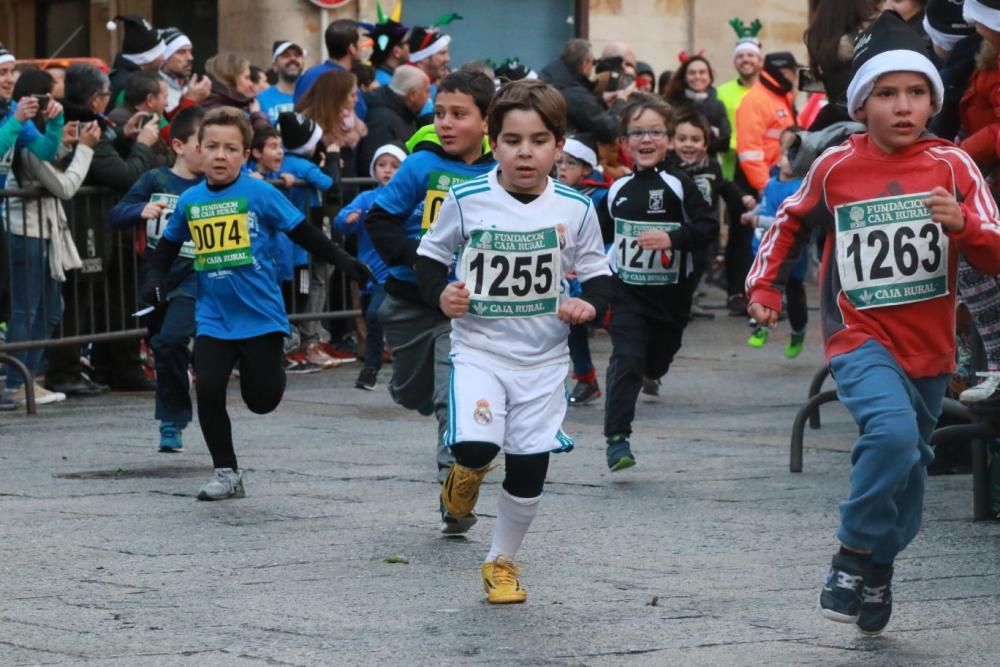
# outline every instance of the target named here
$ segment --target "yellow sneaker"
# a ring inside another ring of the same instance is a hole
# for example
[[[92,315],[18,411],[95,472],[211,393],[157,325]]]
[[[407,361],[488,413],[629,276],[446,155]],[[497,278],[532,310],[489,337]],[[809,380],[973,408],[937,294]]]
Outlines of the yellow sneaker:
[[[451,467],[448,474],[441,488],[441,500],[446,512],[453,517],[458,518],[464,517],[472,513],[478,499],[479,489],[483,479],[491,468],[487,465],[479,469],[469,468],[454,462]]]
[[[493,562],[483,564],[481,570],[484,588],[488,596],[488,603],[496,604],[522,603],[526,601],[527,591],[521,585],[518,578],[520,570],[513,562],[499,555]]]

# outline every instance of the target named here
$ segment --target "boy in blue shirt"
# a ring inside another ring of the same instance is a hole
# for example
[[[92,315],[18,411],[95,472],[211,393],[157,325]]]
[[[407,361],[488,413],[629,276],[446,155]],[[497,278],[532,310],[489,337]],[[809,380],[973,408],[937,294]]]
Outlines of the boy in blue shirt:
[[[188,371],[191,361],[189,343],[195,332],[195,300],[197,292],[196,277],[193,269],[194,245],[186,241],[171,266],[164,283],[166,307],[155,311],[149,318],[150,344],[153,350],[157,378],[154,416],[160,423],[159,451],[168,453],[183,451],[182,431],[193,420]],[[184,109],[176,115],[170,125],[171,146],[176,157],[173,167],[160,167],[147,172],[140,178],[109,213],[109,224],[116,229],[138,228],[140,237],[145,236],[144,257],[149,258],[154,252],[181,194],[202,180],[197,136],[204,109],[196,106]]]
[[[377,251],[390,269],[385,285],[386,297],[379,311],[387,342],[394,351],[393,372],[389,387],[390,394],[398,404],[426,415],[436,414],[439,430],[437,457],[439,482],[445,477],[454,459],[442,442],[447,423],[450,321],[440,310],[425,303],[420,294],[414,270],[420,240],[436,219],[448,191],[452,186],[490,171],[496,164],[491,154],[482,147],[486,130],[486,111],[495,90],[492,80],[480,72],[457,71],[442,79],[435,106],[434,137],[416,145],[399,171],[379,195],[365,221],[366,228]],[[463,533],[475,523],[475,515],[471,515],[463,522],[455,522],[443,512],[445,533]]]
[[[610,182],[605,182],[602,173],[596,170],[598,163],[597,154],[593,147],[575,137],[567,137],[562,149],[562,153],[556,162],[558,180],[590,198],[596,210],[606,198]],[[576,383],[568,397],[569,405],[582,405],[593,401],[602,396],[592,359],[589,344],[590,326],[584,323],[570,326],[569,343],[569,351],[573,368],[572,376]],[[570,294],[575,297],[581,294],[581,287],[576,278],[569,280]]]
[[[280,232],[332,264],[363,285],[372,277],[367,267],[339,247],[314,226],[303,223],[305,216],[273,187],[242,172],[250,148],[251,130],[243,112],[233,107],[221,107],[206,114],[199,130],[199,152],[206,181],[183,192],[151,259],[149,277],[141,293],[145,301],[160,308],[166,301],[166,275],[185,241],[194,241],[193,267],[197,275],[195,362],[199,422],[215,468],[213,478],[199,490],[199,500],[218,500],[244,496],[243,474],[238,468],[226,406],[226,390],[233,368],[239,362],[241,393],[250,411],[264,415],[277,407],[284,393],[283,339],[290,329],[276,275],[273,238]]]
[[[363,367],[355,384],[355,388],[372,391],[377,383],[377,374],[381,367],[384,350],[384,333],[377,313],[385,297],[384,284],[389,272],[373,245],[363,223],[365,217],[385,186],[394,176],[407,156],[402,148],[394,144],[386,144],[376,149],[370,167],[371,176],[380,184],[376,188],[362,192],[340,210],[334,220],[335,231],[345,236],[357,233],[358,237],[358,257],[372,269],[376,279],[369,288],[361,292],[361,308],[365,318],[367,330]]]

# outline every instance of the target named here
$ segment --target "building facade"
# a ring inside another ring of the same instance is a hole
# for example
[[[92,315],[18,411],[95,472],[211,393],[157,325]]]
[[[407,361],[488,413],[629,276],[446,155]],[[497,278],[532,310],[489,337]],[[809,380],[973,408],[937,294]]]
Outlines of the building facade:
[[[680,51],[703,51],[716,68],[719,82],[732,76],[731,51],[735,36],[727,21],[736,16],[748,23],[757,17],[765,24],[760,36],[767,51],[790,50],[803,60],[806,55],[802,40],[809,13],[810,0],[507,0],[498,3],[463,0],[403,0],[403,22],[410,25],[427,24],[446,12],[457,12],[465,18],[445,29],[454,35],[452,50],[454,64],[485,57],[495,61],[514,56],[538,70],[557,56],[561,44],[573,35],[590,37],[598,54],[605,43],[620,39],[632,44],[640,60],[648,62],[657,72],[676,68]],[[307,49],[309,64],[326,57],[322,37],[326,23],[342,17],[374,21],[377,0],[326,0],[333,8],[324,9],[307,0],[0,0],[0,40],[20,58],[95,56],[111,62],[120,42],[120,31],[108,32],[104,24],[115,14],[142,14],[158,26],[176,26],[188,33],[195,45],[196,67],[218,50],[236,50],[261,66],[269,65],[271,43],[278,39],[295,39]],[[382,1],[386,12],[394,7],[394,0]]]

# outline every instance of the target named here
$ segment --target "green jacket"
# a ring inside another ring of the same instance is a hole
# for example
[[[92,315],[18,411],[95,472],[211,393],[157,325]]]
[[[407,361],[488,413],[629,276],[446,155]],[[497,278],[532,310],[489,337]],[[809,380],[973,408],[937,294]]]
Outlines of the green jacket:
[[[735,114],[740,103],[749,90],[751,86],[744,86],[738,77],[723,84],[716,89],[717,98],[722,102],[726,109],[731,131],[730,150],[721,155],[723,172],[726,179],[732,180],[734,175],[736,161],[735,152],[738,129],[735,122]]]

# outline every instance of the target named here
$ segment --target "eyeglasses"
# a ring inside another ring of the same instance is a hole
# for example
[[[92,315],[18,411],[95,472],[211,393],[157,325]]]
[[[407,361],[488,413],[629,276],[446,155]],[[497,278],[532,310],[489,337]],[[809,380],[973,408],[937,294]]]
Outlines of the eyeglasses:
[[[665,138],[667,135],[667,130],[664,128],[640,129],[629,129],[626,133],[627,138],[631,140],[641,140],[647,136],[654,140],[659,140]]]

